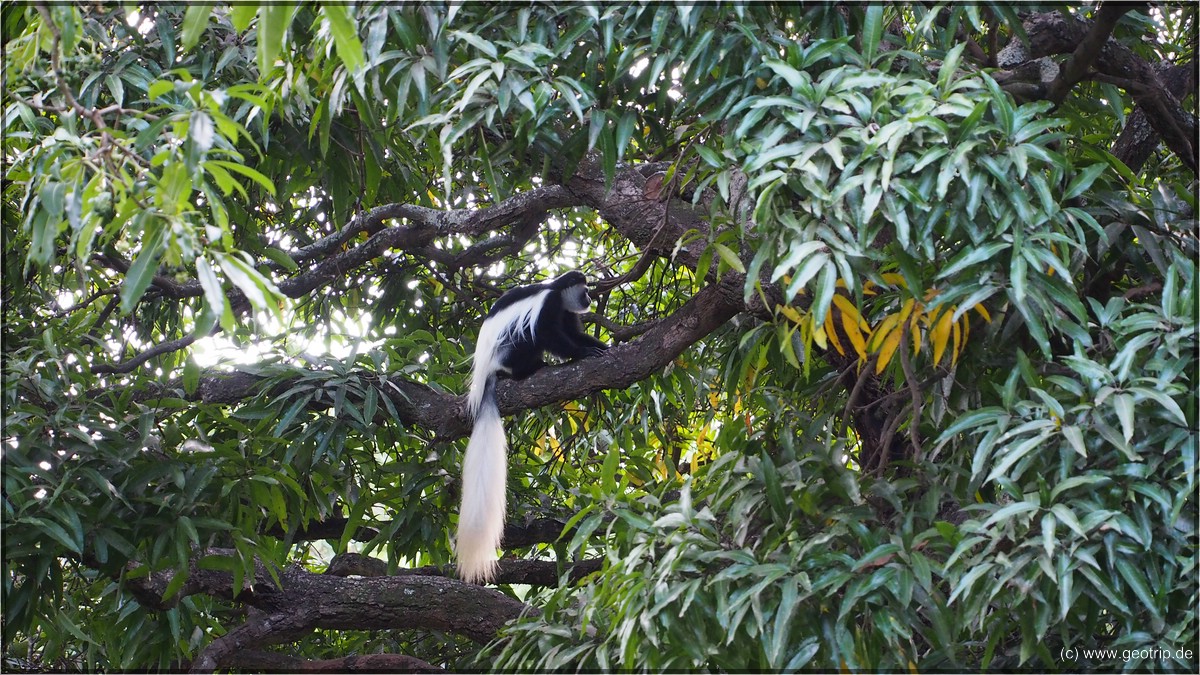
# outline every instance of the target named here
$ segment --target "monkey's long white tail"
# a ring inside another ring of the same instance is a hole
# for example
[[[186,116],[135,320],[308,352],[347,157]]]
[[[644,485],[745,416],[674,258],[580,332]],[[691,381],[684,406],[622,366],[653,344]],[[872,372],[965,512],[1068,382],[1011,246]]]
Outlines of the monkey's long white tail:
[[[465,455],[462,472],[462,496],[455,547],[460,578],[468,582],[487,582],[494,578],[497,566],[497,553],[503,532],[506,496],[507,446],[502,420],[495,400],[494,376],[487,379],[474,422],[474,427]]]

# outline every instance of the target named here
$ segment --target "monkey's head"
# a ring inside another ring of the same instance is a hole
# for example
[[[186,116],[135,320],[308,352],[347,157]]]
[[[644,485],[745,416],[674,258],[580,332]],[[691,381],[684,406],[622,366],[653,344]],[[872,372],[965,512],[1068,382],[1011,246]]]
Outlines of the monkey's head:
[[[589,308],[591,301],[587,290],[586,277],[578,271],[571,271],[555,279],[551,283],[552,289],[562,294],[563,307],[568,311],[575,313],[583,313]]]

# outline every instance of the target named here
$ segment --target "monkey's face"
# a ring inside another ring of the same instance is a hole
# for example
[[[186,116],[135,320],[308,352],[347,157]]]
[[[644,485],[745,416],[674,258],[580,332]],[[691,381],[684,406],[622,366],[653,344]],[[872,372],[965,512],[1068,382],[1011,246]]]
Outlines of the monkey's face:
[[[591,301],[585,284],[577,284],[566,289],[563,293],[563,302],[564,308],[573,313],[581,313],[586,311],[590,305]]]

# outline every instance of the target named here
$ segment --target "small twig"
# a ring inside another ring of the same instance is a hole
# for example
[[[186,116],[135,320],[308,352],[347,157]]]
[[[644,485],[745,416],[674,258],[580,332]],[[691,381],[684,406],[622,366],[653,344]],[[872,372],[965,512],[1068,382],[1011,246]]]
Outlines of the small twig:
[[[1161,282],[1152,282],[1152,283],[1129,289],[1122,295],[1126,300],[1130,300],[1155,293],[1161,290],[1162,286]]]
[[[113,365],[100,364],[92,366],[92,372],[96,374],[117,374],[130,372],[151,358],[185,348],[195,342],[197,336],[193,334],[179,339],[157,344],[125,362]]]
[[[877,475],[882,475],[883,472],[890,460],[890,448],[891,442],[901,422],[903,415],[903,409],[895,413],[889,420],[888,424],[881,435],[880,440],[879,455],[878,453],[876,464],[872,471]]]
[[[919,461],[922,453],[922,444],[919,435],[919,424],[921,416],[923,403],[923,396],[917,383],[917,379],[907,352],[907,344],[912,325],[915,321],[915,317],[910,317],[903,325],[899,348],[902,367],[912,399],[912,417],[909,424],[909,437],[913,447],[914,459]]]
[[[120,292],[120,286],[114,286],[97,291],[85,299],[80,301],[72,306],[52,313],[51,318],[60,318],[79,310],[89,305],[102,296],[116,294]]]
[[[873,354],[870,360],[862,367],[859,375],[850,393],[842,413],[842,429],[840,434],[844,439],[853,408],[856,401],[870,375],[871,370],[870,365],[876,357]],[[849,366],[846,371],[849,372]]]

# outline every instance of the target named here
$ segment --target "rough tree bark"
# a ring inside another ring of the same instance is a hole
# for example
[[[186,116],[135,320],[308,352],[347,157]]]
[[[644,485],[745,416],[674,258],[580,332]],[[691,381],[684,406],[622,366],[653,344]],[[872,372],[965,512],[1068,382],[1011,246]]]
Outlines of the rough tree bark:
[[[1164,81],[1172,64],[1151,64],[1109,36],[1116,21],[1130,7],[1106,5],[1092,22],[1057,12],[1037,13],[1026,18],[1023,24],[1029,43],[1014,39],[1000,54],[996,62],[1004,71],[995,76],[1007,89],[1025,98],[1048,98],[1061,102],[1072,86],[1088,76],[1114,84],[1126,90],[1134,100],[1145,120],[1165,145],[1194,173],[1197,169],[1197,121],[1195,113],[1184,109],[1179,100],[1195,85],[1176,87]],[[1062,69],[1048,57],[1071,53]]]

